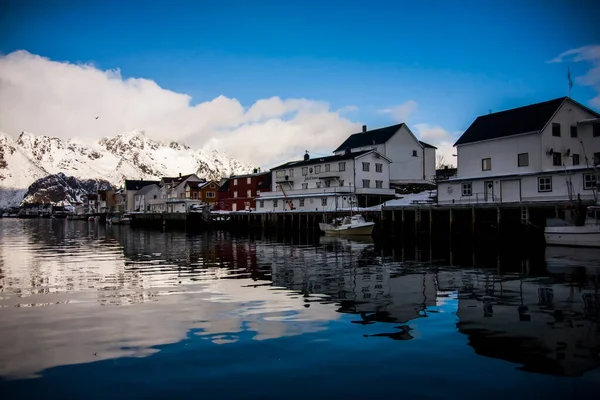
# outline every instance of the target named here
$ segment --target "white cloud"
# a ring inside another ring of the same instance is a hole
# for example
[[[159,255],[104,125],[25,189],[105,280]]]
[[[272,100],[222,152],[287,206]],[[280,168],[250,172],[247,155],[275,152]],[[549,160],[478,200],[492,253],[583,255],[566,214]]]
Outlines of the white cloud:
[[[590,45],[568,50],[548,62],[549,63],[559,63],[570,60],[573,62],[585,62],[591,64],[591,68],[582,76],[576,77],[575,82],[584,86],[592,86],[597,93],[595,97],[590,100],[590,104],[596,108],[600,108],[600,45]]]
[[[390,114],[393,120],[398,123],[405,122],[412,116],[417,109],[418,105],[416,101],[412,100],[408,100],[408,101],[396,106],[380,110],[378,112],[385,114]]]
[[[135,129],[143,129],[148,137],[168,141],[174,140],[181,141],[193,147],[221,148],[240,160],[266,167],[278,162],[300,157],[305,149],[321,152],[331,151],[351,133],[358,131],[360,126],[340,116],[341,113],[356,110],[352,106],[336,111],[331,110],[328,103],[304,99],[282,99],[275,97],[258,101],[246,108],[236,99],[223,96],[193,106],[191,96],[162,88],[152,80],[134,78],[124,79],[119,70],[102,71],[91,65],[79,65],[53,61],[22,50],[0,57],[0,130],[14,135],[23,131],[89,142]]]
[[[437,147],[436,153],[436,157],[443,157],[445,164],[456,166],[456,158],[452,155],[457,153],[453,145],[460,134],[459,132],[451,133],[439,126],[422,123],[420,124],[415,124],[413,127],[415,135],[421,140]]]

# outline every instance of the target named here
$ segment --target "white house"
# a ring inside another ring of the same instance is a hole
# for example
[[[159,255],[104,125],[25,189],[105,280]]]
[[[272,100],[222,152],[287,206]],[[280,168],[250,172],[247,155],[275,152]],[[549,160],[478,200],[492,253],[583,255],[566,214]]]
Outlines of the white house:
[[[161,193],[161,189],[158,185],[154,184],[146,186],[141,189],[135,194],[134,199],[135,210],[141,212],[161,212],[166,211],[166,206],[165,208],[166,200],[162,198]]]
[[[367,204],[378,204],[394,196],[394,190],[389,188],[389,180],[390,160],[376,151],[371,149],[361,151],[344,153],[337,155],[312,159],[306,154],[303,160],[289,162],[271,169],[272,179],[271,192],[261,192],[257,200],[256,211],[285,211],[291,209],[309,211],[330,211],[349,208]]]
[[[125,180],[123,194],[124,207],[126,211],[137,211],[138,209],[135,203],[135,197],[138,192],[143,188],[149,185],[157,185],[160,183],[157,181],[131,180]]]
[[[390,160],[390,183],[395,184],[418,183],[432,183],[435,179],[436,147],[418,140],[405,123],[368,131],[364,124],[362,131],[351,135],[333,152],[337,155],[341,155],[348,151],[353,152],[359,152],[373,149]]]
[[[455,144],[457,151],[457,176],[438,184],[438,204],[533,202],[548,201],[567,201],[571,199],[594,200],[597,195],[598,173],[597,166],[600,162],[600,114],[566,97],[481,116],[476,119]]]

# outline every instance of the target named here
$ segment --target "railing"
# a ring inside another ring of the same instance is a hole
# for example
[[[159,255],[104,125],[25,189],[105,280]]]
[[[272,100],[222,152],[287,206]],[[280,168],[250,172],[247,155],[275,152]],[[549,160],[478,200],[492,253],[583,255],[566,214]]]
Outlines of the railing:
[[[493,203],[497,203],[501,202],[501,197],[496,196],[491,193],[472,193],[471,196],[462,196],[457,202],[460,204],[478,204]]]

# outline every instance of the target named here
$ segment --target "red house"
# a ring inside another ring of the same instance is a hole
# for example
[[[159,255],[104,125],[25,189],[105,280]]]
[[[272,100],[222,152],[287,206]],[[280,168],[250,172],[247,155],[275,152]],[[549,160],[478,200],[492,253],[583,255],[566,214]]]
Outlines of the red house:
[[[234,176],[227,178],[220,188],[218,193],[219,201],[218,209],[223,210],[232,211],[251,210],[256,210],[256,195],[262,191],[270,191],[271,183],[271,172],[259,172],[256,170],[251,174]]]

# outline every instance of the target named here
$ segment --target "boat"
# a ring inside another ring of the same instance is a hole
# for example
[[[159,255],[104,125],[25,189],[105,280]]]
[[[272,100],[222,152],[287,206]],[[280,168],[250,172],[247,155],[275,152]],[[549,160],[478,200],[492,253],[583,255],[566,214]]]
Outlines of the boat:
[[[376,223],[366,221],[362,215],[358,214],[353,215],[335,219],[330,223],[319,223],[319,229],[327,235],[359,235],[370,236]]]
[[[117,215],[114,215],[108,218],[107,217],[106,223],[112,225],[126,225],[131,223],[132,219],[130,215],[129,214],[125,214],[121,216]]]
[[[544,231],[546,243],[548,245],[566,246],[587,247],[600,247],[600,205],[588,206],[586,210],[585,220],[582,222],[571,222],[564,220],[553,218],[547,220],[547,225]]]

